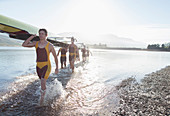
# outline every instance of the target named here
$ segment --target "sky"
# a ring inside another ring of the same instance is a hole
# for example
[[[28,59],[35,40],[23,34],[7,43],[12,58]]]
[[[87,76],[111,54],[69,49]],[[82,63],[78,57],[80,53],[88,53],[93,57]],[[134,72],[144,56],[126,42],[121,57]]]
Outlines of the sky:
[[[32,25],[41,28],[45,28],[49,31],[57,34],[65,32],[72,32],[85,33],[90,35],[95,34],[113,34],[120,37],[130,38],[137,41],[144,42],[149,44],[156,43],[163,43],[170,42],[170,0],[47,0],[4,0],[0,0],[0,14]]]

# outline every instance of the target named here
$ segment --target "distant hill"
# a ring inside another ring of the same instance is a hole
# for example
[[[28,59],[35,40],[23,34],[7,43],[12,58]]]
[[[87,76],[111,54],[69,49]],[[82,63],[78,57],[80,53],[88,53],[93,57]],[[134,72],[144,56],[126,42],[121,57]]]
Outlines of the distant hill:
[[[83,42],[87,44],[99,44],[99,43],[103,44],[107,44],[108,47],[130,47],[145,48],[147,47],[147,44],[137,41],[133,40],[133,39],[121,37],[111,34],[95,35],[82,34],[73,32],[64,32],[66,33],[61,33],[57,35],[68,37],[67,36],[71,37],[69,36],[73,36],[78,39],[79,42]]]
[[[3,34],[0,34],[0,46],[21,46],[23,41],[18,40],[11,38],[10,39],[7,35]]]
[[[134,40],[129,38],[119,37],[112,34],[95,35],[91,35],[83,34],[72,32],[65,32],[67,33],[63,33],[57,34],[64,37],[68,37],[75,36],[73,37],[77,38],[78,42],[84,42],[84,43],[92,45],[97,44],[107,44],[107,47],[116,47],[131,48],[135,48],[133,47],[140,48],[146,48],[147,46],[147,44],[140,42]],[[8,36],[4,34],[0,34],[0,46],[21,46],[23,41],[22,40],[12,39],[14,38],[9,38]]]

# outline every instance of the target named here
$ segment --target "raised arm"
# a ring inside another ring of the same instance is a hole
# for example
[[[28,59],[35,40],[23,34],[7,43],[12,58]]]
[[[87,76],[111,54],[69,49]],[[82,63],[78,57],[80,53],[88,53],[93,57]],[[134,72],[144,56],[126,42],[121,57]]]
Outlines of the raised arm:
[[[59,55],[59,54],[61,50],[62,49],[59,49],[57,55],[58,57]]]
[[[22,45],[24,47],[34,47],[36,43],[36,41],[32,42],[30,41],[35,37],[37,36],[35,35],[30,36],[27,40],[25,40]]]
[[[50,44],[51,48],[51,51],[54,57],[55,63],[56,65],[55,74],[59,73],[58,72],[58,58],[56,54],[56,52],[53,45]]]

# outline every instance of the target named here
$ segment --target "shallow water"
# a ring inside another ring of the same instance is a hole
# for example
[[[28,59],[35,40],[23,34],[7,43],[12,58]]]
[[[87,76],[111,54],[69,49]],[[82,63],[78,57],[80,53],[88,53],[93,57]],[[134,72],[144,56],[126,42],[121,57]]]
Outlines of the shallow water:
[[[89,62],[84,64],[82,62],[78,62],[74,65],[76,66],[75,73],[71,74],[71,72],[68,67],[59,71],[57,75],[53,74],[54,67],[51,74],[47,82],[47,91],[45,99],[45,107],[37,107],[39,99],[40,93],[40,84],[38,78],[35,73],[35,53],[34,49],[28,49],[16,48],[20,50],[7,49],[9,50],[1,49],[0,54],[1,65],[0,70],[3,70],[2,75],[8,75],[6,76],[0,76],[1,82],[5,82],[9,84],[2,83],[1,86],[6,87],[7,90],[3,92],[0,99],[1,105],[1,111],[4,115],[8,114],[27,115],[25,114],[39,115],[43,114],[52,115],[56,114],[57,115],[102,115],[106,114],[108,115],[112,114],[112,111],[116,109],[119,99],[116,94],[115,87],[120,81],[129,77],[135,77],[139,81],[146,74],[150,73],[166,66],[170,64],[169,62],[170,54],[169,52],[160,52],[134,51],[112,50],[92,50],[93,56],[91,56]],[[51,58],[53,68],[55,64],[51,56]]]

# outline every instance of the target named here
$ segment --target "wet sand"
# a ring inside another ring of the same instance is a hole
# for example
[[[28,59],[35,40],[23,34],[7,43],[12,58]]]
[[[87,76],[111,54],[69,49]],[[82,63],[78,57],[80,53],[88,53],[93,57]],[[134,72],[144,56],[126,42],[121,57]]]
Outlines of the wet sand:
[[[123,81],[117,86],[117,90],[120,97],[120,105],[117,111],[114,111],[113,114],[115,115],[130,116],[128,115],[137,116],[169,116],[170,114],[170,66],[167,66],[167,67],[160,70],[147,75],[141,80],[141,83],[138,83],[134,78],[130,78]]]
[[[12,89],[11,87],[11,91],[10,91],[4,95],[4,99],[1,99],[0,106],[0,114],[5,116],[18,115],[43,115],[48,114],[47,110],[47,108],[50,113],[53,112],[51,108],[49,106],[47,107],[38,107],[39,98],[40,94],[35,94],[38,89],[39,91],[40,83],[40,82],[36,76],[35,79],[33,81],[29,82],[24,82],[24,85],[19,82],[15,82],[10,86],[15,85]],[[15,86],[18,86],[16,87],[17,89],[19,85],[21,88],[25,86],[26,87],[20,90],[16,90],[15,92]],[[32,76],[34,75],[29,75]],[[22,77],[25,78],[27,77]]]
[[[40,81],[37,75],[36,74],[23,76],[21,77],[17,77],[18,79],[10,85],[8,89],[9,91],[5,94],[0,97],[0,115],[4,116],[19,115],[58,115],[60,108],[61,107],[56,104],[54,104],[58,106],[55,106],[51,103],[53,102],[59,98],[61,94],[62,88],[66,88],[65,87],[67,83],[71,78],[72,76],[71,72],[70,72],[67,67],[66,71],[61,71],[57,74],[59,75],[51,74],[49,77],[47,81],[48,91],[47,89],[47,93],[48,95],[51,91],[53,93],[52,96],[49,97],[50,96],[46,95],[46,99],[48,97],[48,102],[45,102],[43,106],[39,106],[40,92]],[[55,84],[56,88],[54,90],[54,86]],[[65,73],[65,76],[63,76],[63,73]],[[61,83],[58,82],[61,81]],[[62,86],[61,84],[62,82]]]
[[[20,77],[18,77],[18,80],[12,83],[8,89],[10,90],[5,94],[0,97],[0,115],[4,116],[19,115],[46,115],[54,116],[62,115],[66,115],[62,113],[64,109],[63,106],[65,106],[64,101],[64,99],[66,99],[73,93],[69,93],[73,90],[73,86],[71,87],[66,88],[66,86],[70,80],[76,77],[77,78],[81,75],[80,72],[71,73],[71,69],[70,71],[68,67],[65,69],[60,69],[58,74],[57,75],[53,74],[50,75],[47,81],[47,87],[46,94],[44,102],[44,105],[42,106],[39,105],[40,93],[40,81],[37,75],[36,74],[32,75],[28,75]],[[81,61],[74,66],[77,67],[84,66],[84,65]]]
[[[39,106],[38,102],[40,97],[40,82],[36,74],[24,76],[19,79],[10,86],[10,91],[3,96],[0,100],[0,114],[5,116],[18,115],[38,115],[61,116],[104,116],[102,115],[111,116],[117,116],[139,115],[143,116],[154,115],[166,115],[170,114],[169,112],[170,100],[170,66],[155,72],[148,75],[139,83],[133,78],[131,78],[124,80],[118,85],[116,87],[111,85],[107,86],[107,87],[101,83],[95,82],[91,77],[91,80],[81,77],[82,73],[81,71],[72,74],[68,69],[60,70],[59,74],[56,75],[52,74],[47,81],[48,90],[44,106]],[[76,68],[80,66],[84,68],[81,62],[78,64],[76,64]],[[23,78],[25,79],[23,82]],[[86,83],[88,80],[88,84]]]

